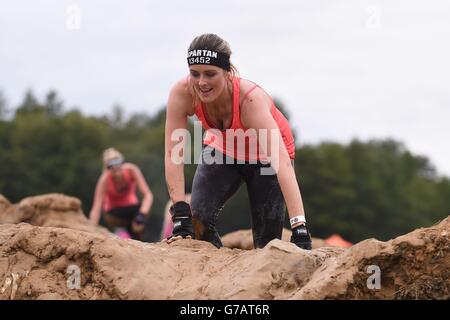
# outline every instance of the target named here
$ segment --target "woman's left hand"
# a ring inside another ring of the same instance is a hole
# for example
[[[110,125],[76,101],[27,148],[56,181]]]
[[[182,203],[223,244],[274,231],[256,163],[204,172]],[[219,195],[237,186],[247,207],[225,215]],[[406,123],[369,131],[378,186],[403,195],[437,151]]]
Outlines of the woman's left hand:
[[[139,224],[134,221],[132,223],[132,231],[137,234],[142,234],[144,230],[144,224]]]

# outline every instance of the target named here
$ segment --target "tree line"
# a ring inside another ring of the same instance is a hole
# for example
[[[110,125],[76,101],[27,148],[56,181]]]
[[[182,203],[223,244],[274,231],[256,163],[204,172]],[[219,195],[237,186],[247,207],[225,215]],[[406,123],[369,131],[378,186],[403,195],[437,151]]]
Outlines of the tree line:
[[[87,214],[91,207],[96,182],[102,171],[101,155],[105,148],[114,147],[124,153],[127,161],[137,164],[141,169],[155,197],[144,239],[149,242],[158,240],[162,225],[164,207],[169,199],[164,174],[164,141],[165,107],[154,115],[136,114],[124,119],[124,108],[115,105],[109,114],[102,116],[87,116],[75,108],[67,108],[55,91],[50,91],[41,102],[32,91],[28,91],[19,105],[11,109],[7,107],[5,97],[0,93],[0,193],[15,203],[28,196],[55,192],[77,197],[82,201],[83,211]],[[295,169],[302,194],[307,217],[313,236],[324,238],[336,233],[353,242],[373,237],[383,241],[418,228],[431,225],[450,214],[450,179],[439,175],[427,156],[413,155],[401,142],[391,139],[362,141],[355,139],[347,144],[326,141],[316,145],[306,145],[296,149]],[[236,230],[250,228],[250,211],[248,198],[244,185],[235,197],[230,200],[219,217],[218,230],[221,235]],[[185,166],[186,190],[190,192],[196,164]],[[288,118],[285,106],[277,99],[277,103]]]

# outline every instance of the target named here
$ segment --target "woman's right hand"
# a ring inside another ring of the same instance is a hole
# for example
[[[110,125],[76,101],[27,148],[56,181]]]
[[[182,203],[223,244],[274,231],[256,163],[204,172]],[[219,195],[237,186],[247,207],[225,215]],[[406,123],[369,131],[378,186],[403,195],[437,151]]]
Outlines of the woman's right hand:
[[[194,239],[190,236],[187,236],[183,238],[183,237],[179,235],[177,236],[176,236],[173,235],[168,238],[163,240],[165,242],[168,244],[169,244],[175,241],[182,239]]]
[[[169,244],[175,241],[183,238],[190,239],[194,239],[195,237],[194,229],[192,221],[192,214],[191,209],[189,204],[183,201],[179,201],[170,207],[170,212],[174,226],[172,232],[172,236],[164,240]]]

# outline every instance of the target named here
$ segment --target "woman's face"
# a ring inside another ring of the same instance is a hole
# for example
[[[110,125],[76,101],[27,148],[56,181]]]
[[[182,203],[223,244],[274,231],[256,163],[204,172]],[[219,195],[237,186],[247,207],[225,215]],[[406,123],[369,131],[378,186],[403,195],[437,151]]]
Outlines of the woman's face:
[[[121,178],[122,176],[122,165],[118,165],[108,169],[113,177],[116,178]]]
[[[190,71],[190,78],[193,85],[195,91],[198,96],[203,103],[209,103],[217,99],[222,93],[225,88],[226,88],[228,76],[226,71],[219,67],[214,66],[210,65],[192,65],[189,67]]]
[[[123,159],[117,158],[113,158],[109,160],[108,160],[106,164],[106,166],[108,170],[113,176],[117,176],[121,174],[121,170],[123,163]]]

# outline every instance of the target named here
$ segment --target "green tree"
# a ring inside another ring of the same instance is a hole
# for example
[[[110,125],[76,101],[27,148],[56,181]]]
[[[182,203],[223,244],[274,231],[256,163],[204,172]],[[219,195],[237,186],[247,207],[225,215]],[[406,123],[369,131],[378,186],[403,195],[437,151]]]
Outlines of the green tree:
[[[31,88],[25,93],[25,96],[21,104],[17,107],[16,112],[18,114],[23,113],[34,112],[42,109],[42,107],[39,103]]]
[[[126,119],[123,115],[124,108],[117,105],[113,108],[112,114],[98,117],[84,115],[76,110],[66,110],[62,101],[54,90],[49,92],[41,103],[29,89],[11,117],[0,117],[0,192],[15,203],[28,196],[53,192],[59,192],[80,198],[83,204],[83,212],[88,213],[91,207],[96,183],[102,171],[102,151],[109,147],[115,147],[124,153],[126,160],[137,164],[143,172],[155,197],[155,201],[144,237],[147,242],[159,240],[163,218],[164,208],[169,199],[165,182],[164,163],[165,107],[153,115],[135,114]],[[391,139],[362,141],[356,139],[345,145],[333,142],[324,142],[317,145],[308,145],[296,150],[295,170],[300,184],[307,217],[313,236],[324,238],[336,233],[353,242],[372,237],[385,240],[420,227],[428,226],[450,214],[450,180],[446,177],[439,176],[427,157],[411,154],[402,143]],[[220,234],[251,227],[248,195],[245,187],[241,187],[237,194],[228,202],[220,215],[217,226]],[[185,165],[186,191],[190,193],[196,165]],[[0,93],[0,110],[4,110],[5,99]],[[193,137],[193,122],[188,122],[190,132]],[[280,109],[284,108],[280,102],[276,102]]]
[[[59,98],[56,91],[52,90],[46,95],[46,99],[44,104],[44,108],[49,116],[61,116],[63,113],[64,109],[64,105],[63,101]]]
[[[7,105],[7,102],[5,97],[4,96],[2,91],[0,89],[0,121],[5,120],[9,112]]]

